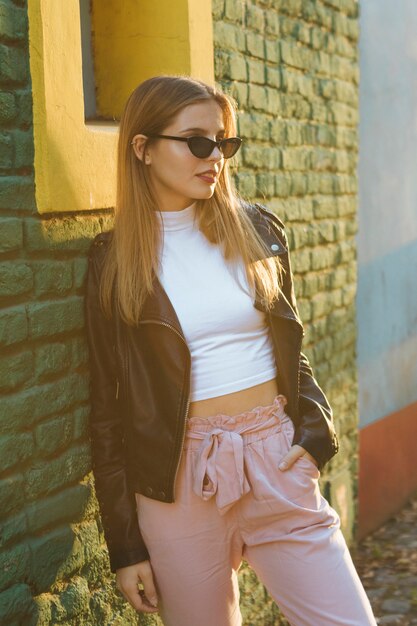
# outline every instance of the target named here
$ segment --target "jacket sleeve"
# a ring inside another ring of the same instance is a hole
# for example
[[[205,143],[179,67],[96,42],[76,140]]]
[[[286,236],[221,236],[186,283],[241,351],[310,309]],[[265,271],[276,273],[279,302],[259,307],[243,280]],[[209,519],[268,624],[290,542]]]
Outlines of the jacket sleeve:
[[[90,249],[85,292],[85,320],[89,351],[91,412],[90,419],[90,434],[93,472],[105,538],[109,553],[111,571],[148,559],[149,555],[140,533],[137,517],[135,495],[129,488],[125,467],[123,419],[117,394],[117,371],[115,353],[115,341],[112,321],[107,320],[101,310],[99,303],[99,246],[103,243],[96,238]]]
[[[316,380],[308,359],[304,353],[300,351],[299,373],[299,393],[298,408],[299,422],[296,428],[292,444],[298,444],[308,451],[317,461],[319,469],[322,470],[327,462],[338,452],[339,448],[338,438],[334,428],[333,413],[325,394]],[[300,319],[296,300],[288,240],[283,222],[267,209],[270,217],[274,223],[287,250],[285,272],[282,286],[285,296]]]

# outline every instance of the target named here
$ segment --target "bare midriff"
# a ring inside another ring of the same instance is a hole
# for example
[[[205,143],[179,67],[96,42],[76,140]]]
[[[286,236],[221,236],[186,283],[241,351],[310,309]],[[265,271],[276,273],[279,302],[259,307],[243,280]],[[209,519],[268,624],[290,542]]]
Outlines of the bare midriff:
[[[274,399],[279,392],[277,386],[276,378],[245,389],[223,395],[192,402],[190,403],[189,408],[188,417],[209,417],[219,413],[230,415],[234,415],[239,413],[248,411],[258,406],[267,406],[271,405]]]

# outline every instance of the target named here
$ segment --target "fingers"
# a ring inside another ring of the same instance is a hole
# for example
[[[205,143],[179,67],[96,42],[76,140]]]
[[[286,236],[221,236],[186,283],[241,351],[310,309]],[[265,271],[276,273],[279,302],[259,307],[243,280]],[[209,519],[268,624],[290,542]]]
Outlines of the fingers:
[[[150,604],[154,607],[156,607],[158,602],[157,594],[155,586],[154,581],[152,570],[149,563],[149,566],[143,568],[144,570],[141,575],[145,595]]]
[[[305,456],[308,458],[317,466],[316,460],[301,446],[297,444],[294,444],[283,458],[279,464],[278,467],[281,471],[285,471],[291,468],[292,466],[299,457]]]
[[[157,595],[153,579],[152,569],[148,560],[134,565],[116,570],[116,585],[118,589],[135,610],[139,612],[150,613],[155,613],[158,611],[157,604]],[[144,588],[141,590],[139,586]]]

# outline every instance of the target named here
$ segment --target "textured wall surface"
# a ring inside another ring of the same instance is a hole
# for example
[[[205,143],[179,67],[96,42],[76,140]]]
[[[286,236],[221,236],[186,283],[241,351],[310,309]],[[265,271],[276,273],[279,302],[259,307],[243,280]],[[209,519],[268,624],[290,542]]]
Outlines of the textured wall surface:
[[[322,479],[323,488],[341,514],[347,534],[353,523],[350,474],[355,475],[357,415],[357,386],[355,356],[356,233],[358,136],[358,3],[352,0],[257,2],[241,2],[233,0],[213,0],[216,79],[237,98],[240,110],[239,131],[244,141],[237,180],[240,193],[264,202],[284,220],[288,229],[301,316],[306,326],[305,348],[320,383],[331,401],[341,441],[341,451],[332,461]]]
[[[111,226],[111,212],[39,216],[36,210],[34,195],[31,89],[28,59],[26,1],[0,0],[0,253],[0,366],[1,406],[0,433],[0,623],[9,626],[59,624],[67,626],[154,623],[157,621],[134,616],[113,589],[92,485],[87,430],[89,407],[88,366],[83,321],[82,301],[87,248],[94,234]],[[216,78],[239,102],[239,133],[245,140],[236,178],[240,191],[247,197],[262,201],[287,222],[300,309],[307,331],[305,349],[333,406],[342,448],[322,478],[323,490],[340,512],[348,535],[353,523],[352,494],[355,472],[357,409],[354,296],[356,285],[356,255],[354,237],[356,230],[357,93],[358,85],[357,45],[358,31],[357,3],[352,0],[272,1],[213,0]],[[242,605],[246,625],[278,624],[277,610],[246,567],[241,573]]]
[[[362,41],[360,51],[362,79],[360,111],[361,115],[360,133],[361,151],[359,174],[358,293],[358,357],[360,428],[364,427],[417,401],[417,298],[416,279],[417,257],[417,189],[415,173],[417,169],[417,127],[415,120],[417,105],[417,62],[415,35],[417,28],[417,4],[411,0],[396,5],[386,0],[367,0],[363,5],[361,13]]]

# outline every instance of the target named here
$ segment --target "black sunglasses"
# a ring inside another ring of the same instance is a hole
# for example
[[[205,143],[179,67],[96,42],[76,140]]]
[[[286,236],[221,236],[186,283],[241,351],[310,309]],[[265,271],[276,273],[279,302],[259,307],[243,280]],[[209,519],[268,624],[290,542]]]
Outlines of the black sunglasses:
[[[241,146],[242,139],[238,137],[225,138],[217,141],[212,140],[203,136],[180,137],[164,135],[150,135],[149,138],[161,138],[187,142],[189,149],[193,155],[199,158],[206,158],[210,156],[216,146],[217,146],[222,153],[225,159],[233,157]]]

